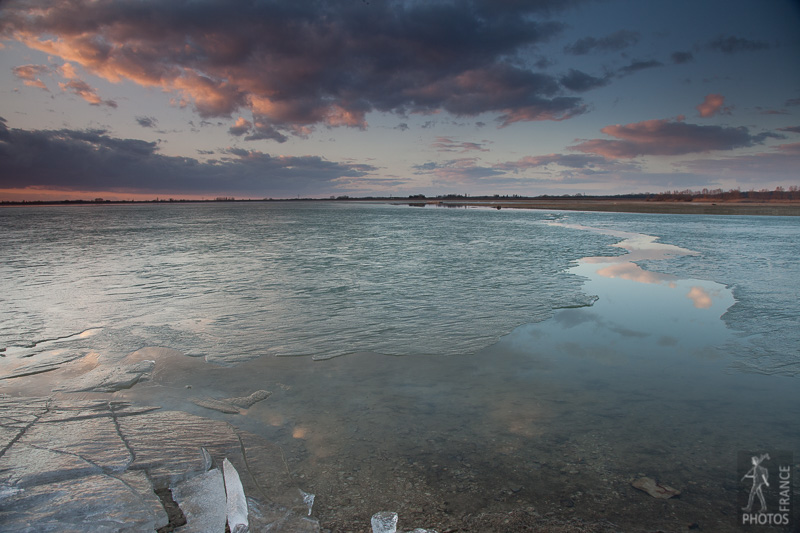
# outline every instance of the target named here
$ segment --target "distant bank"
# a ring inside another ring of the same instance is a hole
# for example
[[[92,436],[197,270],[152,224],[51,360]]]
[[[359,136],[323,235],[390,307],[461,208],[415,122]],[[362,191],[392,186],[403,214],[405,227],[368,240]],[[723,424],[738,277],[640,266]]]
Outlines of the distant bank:
[[[608,198],[575,197],[570,198],[477,200],[477,199],[392,201],[393,203],[419,206],[434,205],[445,207],[486,207],[500,209],[527,209],[645,213],[678,214],[747,215],[770,216],[800,216],[800,200],[746,201],[654,201]]]
[[[781,216],[800,216],[800,194],[796,190],[737,194],[722,193],[715,196],[660,193],[656,195],[638,194],[611,196],[547,196],[531,197],[509,196],[473,196],[451,195],[428,198],[422,195],[414,195],[406,197],[363,197],[359,198],[344,196],[326,198],[258,199],[237,199],[229,197],[206,200],[186,199],[165,199],[120,201],[97,198],[93,200],[35,201],[0,201],[0,207],[33,206],[74,206],[232,202],[237,203],[268,202],[284,203],[303,202],[318,202],[387,203],[423,207],[443,207],[448,208],[479,207],[499,209],[526,209],[646,213]]]

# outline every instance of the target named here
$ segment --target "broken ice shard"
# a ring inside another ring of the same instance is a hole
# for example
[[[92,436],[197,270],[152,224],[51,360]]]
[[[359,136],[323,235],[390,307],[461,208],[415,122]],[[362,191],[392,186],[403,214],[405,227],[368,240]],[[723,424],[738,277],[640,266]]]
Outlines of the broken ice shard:
[[[314,504],[315,494],[305,493],[302,489],[298,489],[302,497],[303,501],[308,507],[308,516],[311,516],[313,504]]]
[[[249,529],[247,502],[245,496],[243,487],[237,471],[226,457],[223,462],[223,470],[227,500],[227,520],[231,533],[246,533]]]
[[[372,529],[373,533],[395,533],[398,520],[398,513],[385,511],[383,512],[378,512],[372,516],[371,521]]]

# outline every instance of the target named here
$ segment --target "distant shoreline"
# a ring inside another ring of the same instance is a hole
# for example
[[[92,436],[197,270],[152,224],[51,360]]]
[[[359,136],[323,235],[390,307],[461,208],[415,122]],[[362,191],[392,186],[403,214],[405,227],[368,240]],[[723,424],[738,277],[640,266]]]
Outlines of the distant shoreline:
[[[652,201],[605,198],[586,198],[580,199],[574,198],[543,199],[460,200],[394,201],[393,203],[419,206],[426,205],[435,205],[443,207],[484,207],[498,209],[528,209],[609,212],[629,213],[734,215],[777,216],[800,216],[800,200],[762,202],[720,201],[711,202],[707,201]]]
[[[204,200],[184,199],[121,201],[99,200],[84,200],[0,202],[0,207],[73,206],[164,204],[211,203],[241,203],[264,202],[288,203],[297,202],[321,202],[377,203],[423,207],[437,207],[454,208],[479,207],[497,209],[528,209],[663,214],[749,215],[756,216],[800,216],[800,200],[758,200],[746,199],[728,200],[712,199],[672,200],[646,200],[623,197],[573,197],[502,198],[488,197],[428,198],[408,197],[326,198],[268,199],[244,199]]]

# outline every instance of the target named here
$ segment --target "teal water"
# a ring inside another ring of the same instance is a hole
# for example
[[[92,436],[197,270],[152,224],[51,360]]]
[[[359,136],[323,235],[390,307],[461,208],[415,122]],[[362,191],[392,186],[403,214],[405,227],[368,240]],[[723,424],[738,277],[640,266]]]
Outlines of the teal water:
[[[800,459],[800,353],[797,220],[793,218],[644,215],[432,208],[359,204],[254,203],[2,209],[0,375],[37,361],[62,360],[64,369],[0,382],[0,392],[41,396],[94,365],[110,364],[133,351],[152,346],[173,349],[145,352],[157,362],[152,379],[108,396],[222,419],[279,443],[299,487],[317,494],[316,515],[331,530],[357,530],[377,510],[397,510],[407,526],[482,531],[495,513],[510,521],[583,520],[590,524],[612,523],[611,530],[685,530],[691,523],[712,531],[736,531],[736,502],[745,488],[736,475],[736,457],[741,451],[790,450]],[[200,408],[191,399],[242,396],[263,388],[273,396],[236,415]],[[683,491],[681,497],[662,502],[630,487],[632,479],[646,475]]]

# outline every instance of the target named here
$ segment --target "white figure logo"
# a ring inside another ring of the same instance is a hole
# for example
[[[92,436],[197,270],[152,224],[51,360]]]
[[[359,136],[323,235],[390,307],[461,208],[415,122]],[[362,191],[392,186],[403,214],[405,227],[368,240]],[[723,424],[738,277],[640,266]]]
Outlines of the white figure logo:
[[[769,454],[764,454],[760,457],[754,456],[751,459],[753,466],[743,477],[742,481],[748,478],[752,478],[753,482],[750,492],[747,506],[742,509],[746,512],[750,512],[752,508],[754,497],[757,495],[761,504],[761,508],[759,512],[766,512],[766,505],[764,496],[762,490],[764,486],[769,487],[768,476],[768,469],[760,465],[765,459],[770,460]]]

